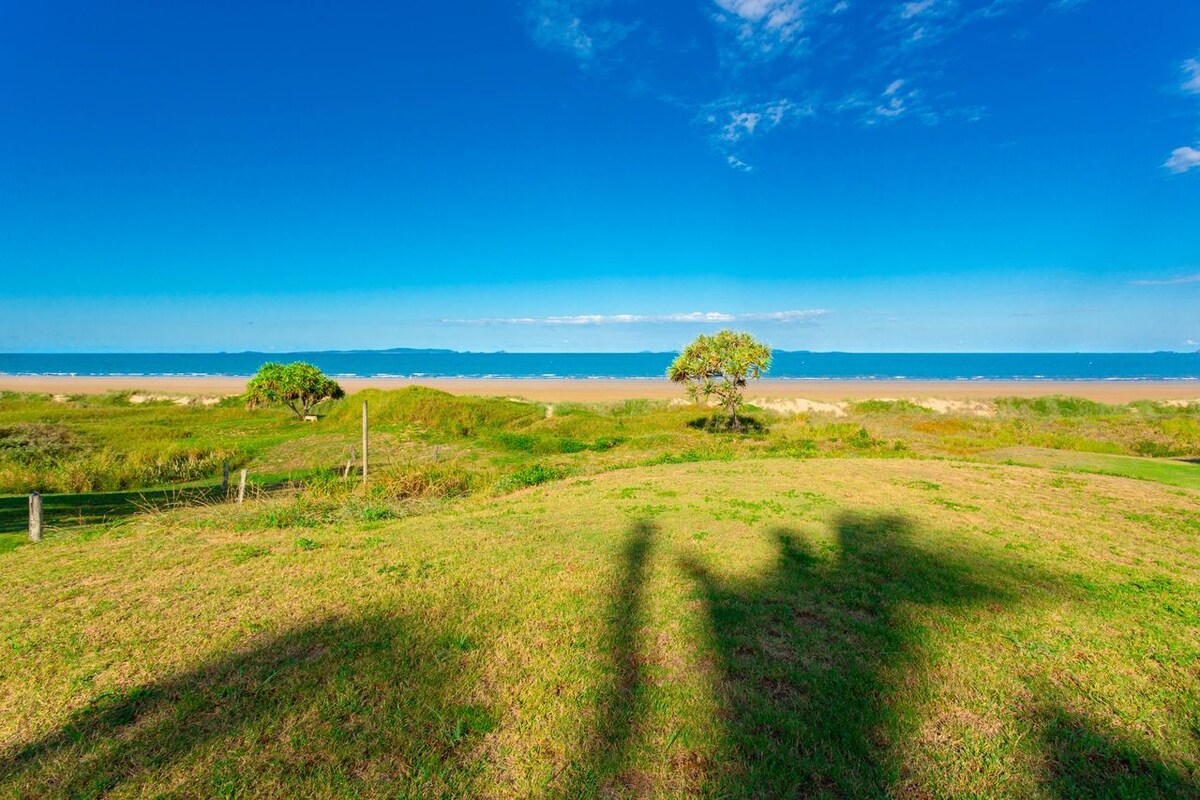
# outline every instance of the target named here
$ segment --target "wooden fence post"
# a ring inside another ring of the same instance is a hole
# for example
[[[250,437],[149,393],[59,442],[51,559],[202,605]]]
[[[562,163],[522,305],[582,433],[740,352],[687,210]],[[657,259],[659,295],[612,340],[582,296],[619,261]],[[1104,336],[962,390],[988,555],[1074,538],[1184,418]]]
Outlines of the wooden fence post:
[[[238,505],[242,504],[244,500],[247,476],[247,469],[241,469],[240,476],[237,500]]]
[[[362,407],[362,483],[366,487],[368,476],[368,403],[364,399]]]
[[[228,461],[223,461],[222,478],[221,491],[223,499],[227,499],[229,494],[229,465]]]
[[[29,508],[28,537],[31,542],[39,542],[42,540],[43,528],[43,507],[41,494],[34,490],[29,496],[28,504]]]

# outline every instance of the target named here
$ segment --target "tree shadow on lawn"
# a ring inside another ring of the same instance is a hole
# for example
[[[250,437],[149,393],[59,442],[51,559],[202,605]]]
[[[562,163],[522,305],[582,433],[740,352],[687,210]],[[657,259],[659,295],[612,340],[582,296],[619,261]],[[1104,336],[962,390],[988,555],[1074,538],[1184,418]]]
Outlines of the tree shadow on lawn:
[[[700,585],[717,660],[716,679],[725,714],[727,757],[708,777],[705,794],[723,797],[784,797],[807,796],[884,797],[911,781],[897,747],[916,721],[890,702],[889,695],[899,686],[926,682],[921,617],[935,616],[939,609],[969,608],[994,609],[1017,599],[1005,586],[1019,586],[1033,574],[977,555],[969,558],[935,554],[911,543],[911,525],[903,516],[844,513],[833,523],[840,550],[835,560],[819,558],[807,549],[801,534],[783,528],[775,532],[781,551],[775,569],[763,577],[724,581],[693,560],[684,564]],[[1041,783],[1053,797],[1200,797],[1200,783],[1180,769],[1166,765],[1083,719],[1052,705],[1032,724],[1047,753],[1049,768]]]
[[[705,793],[721,797],[884,796],[905,777],[894,749],[906,726],[903,712],[890,705],[889,696],[898,682],[923,681],[922,630],[903,610],[914,605],[936,615],[936,609],[1002,603],[1008,599],[1002,590],[985,582],[995,568],[982,559],[963,564],[927,552],[910,542],[911,525],[903,516],[845,513],[834,524],[840,551],[834,559],[818,558],[807,547],[801,534],[784,528],[776,531],[780,555],[774,571],[743,580],[720,579],[694,560],[684,566],[698,581],[706,607],[716,665],[717,690],[724,707],[727,750],[708,782]]]
[[[652,554],[657,527],[649,521],[637,520],[630,527],[621,555],[621,574],[610,601],[607,621],[605,658],[612,677],[610,683],[602,688],[596,702],[597,715],[568,785],[560,796],[564,798],[611,796],[615,784],[636,791],[635,776],[626,769],[637,720],[645,716],[644,699],[646,675],[638,633],[645,623],[644,585],[646,581],[646,564]]]
[[[1044,707],[1036,723],[1048,757],[1046,783],[1053,796],[1064,798],[1200,798],[1200,782],[1180,769],[1166,765],[1131,742],[1076,713],[1066,711],[1059,703]]]
[[[463,655],[471,643],[424,620],[407,620],[380,614],[350,620],[334,619],[303,626],[168,679],[99,698],[56,731],[32,742],[0,752],[0,795],[36,797],[53,796],[96,797],[120,789],[134,794],[166,792],[194,796],[373,794],[466,795],[478,767],[472,756],[479,739],[496,724],[487,708],[473,703]],[[185,763],[194,755],[198,766]]]

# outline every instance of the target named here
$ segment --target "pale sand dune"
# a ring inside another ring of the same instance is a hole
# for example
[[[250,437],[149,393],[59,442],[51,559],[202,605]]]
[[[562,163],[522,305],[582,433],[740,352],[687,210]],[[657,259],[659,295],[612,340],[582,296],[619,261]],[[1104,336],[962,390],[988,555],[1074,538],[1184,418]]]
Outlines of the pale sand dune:
[[[1017,381],[847,381],[800,379],[777,379],[754,382],[748,395],[760,399],[795,399],[823,405],[845,400],[904,398],[916,401],[943,412],[982,412],[982,407],[971,409],[979,401],[1002,396],[1033,397],[1051,395],[1068,395],[1115,403],[1146,399],[1181,402],[1200,402],[1200,381],[1091,382]],[[600,402],[635,398],[668,399],[683,397],[682,389],[662,379],[408,379],[339,379],[349,393],[365,388],[393,389],[413,385],[428,386],[457,394],[520,397],[538,401]],[[68,395],[102,393],[108,391],[135,391],[164,395],[217,397],[242,393],[247,379],[219,377],[74,377],[0,376],[0,390]],[[814,406],[807,411],[828,410]],[[795,411],[805,411],[797,404]]]
[[[785,414],[818,413],[827,413],[836,416],[846,416],[848,403],[842,402],[825,402],[802,398],[782,398],[756,397],[746,401],[751,405]]]

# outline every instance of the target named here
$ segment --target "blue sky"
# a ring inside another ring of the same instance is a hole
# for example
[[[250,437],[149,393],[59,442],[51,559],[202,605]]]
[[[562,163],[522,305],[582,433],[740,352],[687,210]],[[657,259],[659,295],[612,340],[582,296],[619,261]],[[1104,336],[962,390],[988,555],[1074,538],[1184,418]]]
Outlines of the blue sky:
[[[656,0],[503,0],[432,3],[44,2],[7,5],[0,29],[0,247],[0,349],[8,351],[326,349],[394,347],[579,351],[675,349],[698,332],[728,325],[754,331],[779,348],[858,351],[1195,350],[1200,341],[1200,4],[1193,0],[1133,4],[1116,0]]]

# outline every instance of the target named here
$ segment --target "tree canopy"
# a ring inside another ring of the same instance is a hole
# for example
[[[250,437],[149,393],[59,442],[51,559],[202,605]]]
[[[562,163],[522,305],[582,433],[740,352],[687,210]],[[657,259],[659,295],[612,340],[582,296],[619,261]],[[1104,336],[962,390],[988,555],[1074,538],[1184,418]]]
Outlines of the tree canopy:
[[[319,368],[304,362],[295,362],[288,364],[269,362],[262,365],[255,376],[249,382],[247,388],[247,403],[252,408],[270,404],[281,404],[289,408],[300,418],[306,417],[316,405],[325,400],[342,398],[346,395],[337,382],[329,378]]]
[[[702,334],[683,349],[668,369],[668,377],[674,382],[684,384],[690,396],[697,402],[707,402],[714,396],[729,416],[729,423],[733,430],[741,431],[741,423],[738,414],[747,380],[760,378],[769,368],[772,356],[771,348],[757,340],[749,333],[723,330],[711,335]]]

